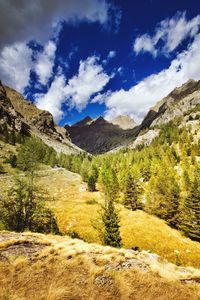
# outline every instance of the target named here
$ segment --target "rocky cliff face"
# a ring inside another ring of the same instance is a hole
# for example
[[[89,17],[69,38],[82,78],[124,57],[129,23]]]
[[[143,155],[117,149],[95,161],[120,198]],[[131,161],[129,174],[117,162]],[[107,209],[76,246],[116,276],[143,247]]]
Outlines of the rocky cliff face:
[[[46,144],[54,148],[57,152],[72,153],[78,153],[83,151],[71,143],[67,130],[63,128],[62,129],[54,124],[53,117],[49,112],[40,110],[34,105],[29,101],[23,98],[23,96],[14,90],[8,87],[4,87],[0,81],[0,125],[2,128],[6,124],[10,130],[14,130],[28,136],[33,134],[37,136],[43,140]]]
[[[175,118],[175,117],[182,116],[188,111],[193,108],[200,103],[200,81],[190,80],[181,86],[175,89],[166,97],[160,101],[153,107],[149,110],[141,125],[141,129],[151,127],[158,125],[164,124]]]
[[[136,132],[135,128],[131,129],[124,130],[118,125],[107,121],[102,117],[96,118],[98,119],[93,120],[89,117],[88,117],[71,126],[66,125],[65,127],[69,133],[73,143],[90,153],[96,154],[97,153],[103,153],[108,151],[121,145],[127,144],[128,142],[132,140]]]
[[[18,132],[22,132],[26,134],[27,135],[29,135],[29,128],[28,124],[25,123],[20,113],[16,111],[10,99],[8,98],[6,90],[0,80],[0,130],[4,130],[2,129],[6,126],[8,129],[9,130],[14,130]]]
[[[196,132],[194,139],[199,139],[200,133],[198,116],[200,116],[200,81],[190,80],[184,84],[180,87],[173,90],[168,96],[157,102],[155,106],[151,108],[142,122],[140,126],[136,127],[135,136],[135,140],[128,143],[126,147],[130,148],[134,148],[140,145],[149,145],[155,137],[159,136],[159,129],[162,124],[165,124],[177,117],[181,118],[181,126],[191,127],[192,130]],[[117,151],[124,148],[124,146],[119,146],[111,151]]]

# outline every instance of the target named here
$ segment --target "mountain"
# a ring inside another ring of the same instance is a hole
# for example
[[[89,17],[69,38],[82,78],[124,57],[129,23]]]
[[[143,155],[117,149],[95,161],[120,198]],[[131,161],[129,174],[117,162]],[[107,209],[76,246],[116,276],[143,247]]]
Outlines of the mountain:
[[[105,120],[101,115],[99,118],[93,120],[89,117],[87,117],[72,126],[66,125],[65,127],[69,133],[71,139],[74,144],[88,152],[93,154],[102,153],[106,152],[112,149],[125,144],[133,140],[136,130],[137,126],[134,126],[135,123],[126,117],[120,117],[116,120],[109,122]],[[126,127],[126,130],[121,127]]]
[[[79,153],[83,151],[76,146],[72,144],[67,130],[58,126],[54,123],[53,116],[49,112],[42,110],[38,109],[34,104],[27,100],[19,93],[13,89],[9,87],[5,86],[4,87],[0,81],[0,132],[2,132],[6,126],[8,131],[14,131],[23,135],[27,136],[34,135],[38,137],[44,141],[47,145],[53,147],[57,152],[70,153]]]
[[[200,81],[189,80],[181,86],[176,88],[167,96],[161,100],[156,103],[149,111],[140,125],[136,127],[135,137],[134,141],[130,142],[126,145],[119,146],[111,150],[113,152],[117,151],[125,147],[132,148],[136,148],[137,146],[144,145],[146,146],[150,144],[154,138],[156,138],[159,134],[160,129],[162,125],[168,123],[176,118],[180,118],[180,126],[188,126],[193,127],[194,131],[196,130],[199,134],[195,135],[196,138],[200,138],[200,134],[198,122],[200,109]]]
[[[141,129],[150,127],[159,126],[168,122],[176,117],[182,116],[190,110],[192,109],[200,103],[200,81],[189,80],[181,86],[176,88],[167,96],[160,101],[156,103],[156,105],[152,107],[149,111],[141,124]]]
[[[134,148],[142,144],[148,145],[159,133],[160,126],[172,120],[176,117],[180,117],[184,123],[188,123],[190,118],[195,118],[195,114],[200,110],[200,81],[190,80],[181,86],[176,88],[167,96],[156,103],[149,111],[140,125],[137,125],[129,116],[119,116],[109,122],[102,117],[93,119],[89,116],[71,126],[67,125],[63,128],[54,124],[53,117],[49,112],[38,109],[38,108],[16,91],[9,87],[4,87],[0,82],[0,126],[7,124],[11,131],[13,129],[26,135],[34,134],[43,140],[47,144],[53,147],[57,152],[72,153],[80,153],[82,149],[92,154],[98,154],[110,151],[115,151],[119,149],[127,147]]]
[[[117,125],[122,129],[126,130],[127,129],[132,129],[137,126],[137,125],[133,119],[126,115],[121,115],[115,118],[110,121],[113,125]]]

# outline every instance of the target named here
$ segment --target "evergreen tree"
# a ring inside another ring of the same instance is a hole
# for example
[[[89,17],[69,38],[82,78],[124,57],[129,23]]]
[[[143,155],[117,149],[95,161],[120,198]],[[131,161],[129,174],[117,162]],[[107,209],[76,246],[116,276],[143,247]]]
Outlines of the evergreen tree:
[[[119,186],[117,178],[116,173],[113,168],[109,168],[111,167],[105,165],[101,170],[99,178],[101,186],[102,186],[105,195],[105,199],[106,201],[110,200],[115,201],[117,197],[119,190]]]
[[[97,167],[94,163],[91,165],[90,174],[94,177],[95,181],[96,182],[97,182],[99,174],[99,172]]]
[[[149,194],[148,196],[150,200],[149,207],[147,208],[150,212],[167,221],[170,226],[177,227],[178,223],[179,211],[180,189],[175,177],[175,173],[173,168],[165,163],[161,164],[157,166],[156,176],[152,176],[149,183]]]
[[[191,185],[191,189],[190,189],[189,193],[184,202],[180,219],[180,223],[179,228],[183,231],[185,235],[192,239],[197,241],[200,242],[200,176],[197,176]]]
[[[85,158],[82,163],[80,173],[81,176],[83,181],[86,182],[88,181],[90,166],[90,160],[89,162],[88,158]]]
[[[120,232],[119,228],[120,228],[118,215],[115,209],[114,202],[111,200],[109,200],[107,205],[108,206],[104,207],[104,212],[102,218],[103,223],[104,227],[103,234],[103,241],[105,245],[108,245],[114,247],[120,247],[121,245],[121,241]]]
[[[89,175],[87,182],[88,190],[92,192],[96,190],[96,183],[95,178],[91,175]]]
[[[139,208],[141,208],[141,204],[139,198],[141,194],[142,190],[141,187],[138,182],[133,177],[130,172],[128,172],[125,183],[124,200],[124,206],[134,211],[135,210]]]
[[[0,211],[2,223],[4,224],[5,229],[9,230],[13,230],[19,232],[26,230],[37,232],[53,233],[57,232],[58,234],[58,229],[55,217],[49,208],[47,208],[45,204],[46,196],[35,184],[32,177],[28,176],[28,177],[22,179],[20,178],[16,178],[14,187],[9,191],[6,197],[0,198]]]
[[[15,130],[13,129],[10,134],[9,138],[9,142],[11,145],[15,145],[16,143],[16,137]]]
[[[40,161],[41,156],[39,140],[33,137],[31,138],[26,140],[24,144],[20,146],[20,148],[17,157],[17,165],[21,170],[30,172],[34,172],[38,167]]]

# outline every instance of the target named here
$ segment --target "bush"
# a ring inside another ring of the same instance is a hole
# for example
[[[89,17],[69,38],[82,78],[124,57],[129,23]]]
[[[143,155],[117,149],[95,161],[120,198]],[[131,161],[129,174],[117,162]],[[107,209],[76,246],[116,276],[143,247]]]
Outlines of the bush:
[[[90,199],[92,200],[88,200],[87,199],[86,204],[91,205],[97,204],[98,202],[94,199]]]

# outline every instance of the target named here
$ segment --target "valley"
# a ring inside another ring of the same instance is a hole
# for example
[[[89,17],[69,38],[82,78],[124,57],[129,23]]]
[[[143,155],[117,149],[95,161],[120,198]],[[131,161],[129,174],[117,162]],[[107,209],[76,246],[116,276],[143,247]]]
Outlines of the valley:
[[[95,291],[99,291],[104,299],[131,299],[134,290],[138,293],[135,299],[146,297],[150,299],[162,294],[161,299],[198,299],[200,294],[199,285],[200,252],[199,241],[199,177],[200,138],[199,107],[200,99],[199,82],[189,81],[173,92],[149,112],[141,124],[137,125],[124,115],[112,122],[100,117],[94,120],[88,117],[71,126],[60,127],[55,124],[50,113],[38,109],[12,89],[1,87],[0,110],[1,115],[0,150],[0,209],[1,213],[0,226],[0,272],[9,274],[0,281],[2,299],[11,299],[11,294],[17,299],[35,299],[33,291],[35,284],[24,286],[22,282],[27,282],[27,276],[31,271],[31,278],[41,289],[37,291],[39,299],[88,299],[96,299]],[[41,279],[44,273],[49,275],[45,286]],[[52,277],[58,278],[59,286],[54,286]],[[64,283],[70,273],[72,282]],[[18,289],[12,279],[17,278]],[[74,293],[75,285],[81,285]],[[137,284],[142,286],[141,293]],[[29,114],[25,113],[29,106]],[[166,290],[166,298],[162,290]]]

